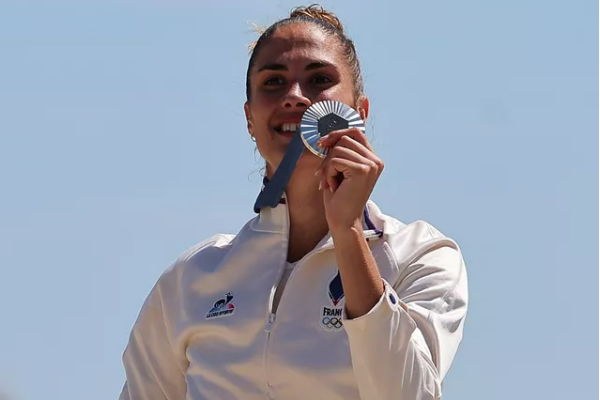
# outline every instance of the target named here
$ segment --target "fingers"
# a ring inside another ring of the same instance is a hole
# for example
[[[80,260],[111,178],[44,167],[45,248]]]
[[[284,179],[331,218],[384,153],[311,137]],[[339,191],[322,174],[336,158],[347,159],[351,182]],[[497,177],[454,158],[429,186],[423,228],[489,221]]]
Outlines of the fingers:
[[[329,188],[331,192],[335,192],[341,183],[342,179],[347,178],[352,175],[352,171],[359,170],[362,168],[362,164],[345,159],[336,158],[329,161],[325,170],[324,171],[324,179],[325,183],[321,183],[322,190]]]
[[[341,178],[348,178],[357,174],[363,172],[365,166],[372,167],[374,163],[370,160],[362,155],[348,148],[336,146],[330,153],[327,159],[323,162],[322,167],[321,188],[329,188],[334,192],[341,182]]]
[[[343,140],[343,143],[349,143],[351,140],[360,144],[365,148],[372,152],[373,150],[368,141],[366,135],[362,131],[357,128],[349,128],[351,129],[346,129],[334,131],[325,136],[317,142],[318,147],[329,148],[336,146],[339,141]]]
[[[350,150],[366,158],[371,158],[374,154],[370,149],[363,144],[347,135],[344,135],[337,139],[334,145],[328,147],[328,155],[336,149],[341,148],[345,148]]]
[[[358,128],[351,128],[342,130],[334,131],[319,140],[318,146],[329,149],[328,154],[316,174],[321,178],[320,189],[330,189],[333,193],[341,183],[342,180],[346,178],[372,175],[376,179],[380,174],[383,169],[383,163],[374,153],[365,135]]]

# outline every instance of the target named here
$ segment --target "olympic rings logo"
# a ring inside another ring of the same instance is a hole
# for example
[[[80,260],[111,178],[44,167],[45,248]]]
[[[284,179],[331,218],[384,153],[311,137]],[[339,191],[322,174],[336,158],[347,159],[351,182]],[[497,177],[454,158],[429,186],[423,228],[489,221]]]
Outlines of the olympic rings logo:
[[[338,329],[342,327],[342,320],[338,318],[334,317],[325,317],[322,319],[322,323],[325,327],[330,328],[334,328]]]

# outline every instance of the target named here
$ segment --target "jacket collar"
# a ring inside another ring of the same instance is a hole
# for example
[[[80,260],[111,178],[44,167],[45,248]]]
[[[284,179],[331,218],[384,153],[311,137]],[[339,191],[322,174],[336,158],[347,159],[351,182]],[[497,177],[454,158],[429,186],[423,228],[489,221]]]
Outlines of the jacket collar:
[[[260,212],[249,224],[250,229],[256,232],[273,233],[288,235],[289,229],[289,216],[285,193],[284,194],[282,200],[276,208],[265,207]],[[363,229],[365,236],[374,238],[396,233],[400,227],[398,222],[382,213],[377,205],[373,201],[369,200],[366,205],[363,215]],[[329,233],[318,246],[325,245],[332,241]]]

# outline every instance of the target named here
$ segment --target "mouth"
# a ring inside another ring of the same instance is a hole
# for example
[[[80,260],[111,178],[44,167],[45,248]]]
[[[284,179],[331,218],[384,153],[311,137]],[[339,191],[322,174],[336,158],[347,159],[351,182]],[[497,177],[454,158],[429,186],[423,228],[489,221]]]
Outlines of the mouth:
[[[300,126],[300,123],[284,123],[279,125],[275,126],[274,130],[279,134],[286,136],[289,136],[293,135]]]

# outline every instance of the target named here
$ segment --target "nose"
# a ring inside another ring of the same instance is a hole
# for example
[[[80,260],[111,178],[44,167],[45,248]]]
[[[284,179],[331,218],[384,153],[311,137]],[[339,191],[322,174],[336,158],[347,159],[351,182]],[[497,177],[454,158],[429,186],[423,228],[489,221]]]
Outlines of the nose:
[[[296,82],[291,85],[282,100],[282,108],[301,108],[305,109],[309,107],[311,103],[310,99],[306,97],[303,93],[299,83]]]

